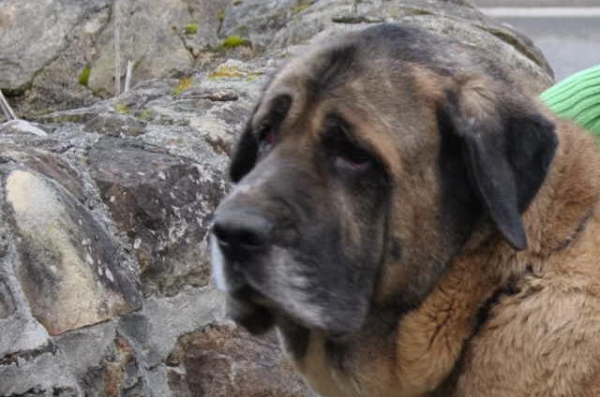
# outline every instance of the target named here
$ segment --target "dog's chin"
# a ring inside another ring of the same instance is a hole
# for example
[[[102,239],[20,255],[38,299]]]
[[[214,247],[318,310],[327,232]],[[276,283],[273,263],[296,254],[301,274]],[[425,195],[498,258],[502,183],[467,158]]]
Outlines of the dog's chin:
[[[310,330],[318,330],[327,335],[331,339],[337,341],[342,342],[350,338],[356,330],[356,324],[347,324],[342,327],[338,324],[327,324],[330,326],[325,326],[308,322],[292,313],[286,312],[280,307],[264,298],[254,298],[234,296],[230,295],[227,299],[227,315],[237,324],[246,330],[252,335],[259,336],[266,333],[276,326],[283,324],[294,324],[295,326]],[[255,296],[260,295],[256,293]]]
[[[260,335],[269,331],[275,325],[275,317],[272,311],[268,309],[268,308],[246,300],[240,300],[230,296],[227,300],[227,306],[228,316],[238,324],[254,335]]]

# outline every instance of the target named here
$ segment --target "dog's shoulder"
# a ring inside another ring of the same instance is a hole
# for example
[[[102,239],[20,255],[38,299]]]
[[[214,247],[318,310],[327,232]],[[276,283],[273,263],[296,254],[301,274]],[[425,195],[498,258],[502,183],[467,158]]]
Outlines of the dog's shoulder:
[[[568,121],[549,116],[554,121],[559,141],[556,156],[547,179],[524,217],[530,239],[530,250],[501,260],[499,265],[505,266],[506,276],[511,273],[517,277],[511,294],[503,294],[489,307],[483,322],[465,346],[455,393],[459,395],[489,395],[491,389],[495,395],[530,396],[597,395],[599,385],[593,381],[600,376],[600,341],[596,336],[600,331],[600,179],[600,154],[591,135]]]
[[[597,295],[585,291],[590,285],[578,287],[575,281],[566,282],[565,277],[541,277],[525,281],[517,294],[502,297],[491,310],[489,319],[469,342],[461,364],[461,373],[457,380],[455,395],[518,396],[584,396],[590,387],[597,387],[590,381],[600,374],[600,342],[596,336],[600,331],[600,302]]]

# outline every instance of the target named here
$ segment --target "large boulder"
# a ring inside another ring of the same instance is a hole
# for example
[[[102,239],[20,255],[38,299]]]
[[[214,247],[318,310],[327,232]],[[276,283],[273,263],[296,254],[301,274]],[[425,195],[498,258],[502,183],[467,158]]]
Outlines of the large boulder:
[[[54,336],[70,330],[105,321],[139,308],[141,304],[135,278],[135,269],[125,267],[116,244],[79,202],[56,182],[29,170],[17,169],[8,172],[5,181],[6,203],[13,218],[15,242],[18,258],[17,275],[34,317]]]
[[[527,38],[504,25],[487,18],[477,10],[469,0],[317,0],[134,0],[130,1],[4,0],[0,13],[0,25],[4,33],[0,37],[0,88],[9,95],[19,114],[28,116],[90,104],[96,99],[115,95],[116,57],[120,59],[119,79],[123,87],[127,61],[133,61],[133,83],[155,78],[192,76],[195,70],[209,70],[227,58],[234,57],[247,60],[259,56],[281,55],[291,46],[305,44],[320,33],[324,35],[361,28],[371,23],[397,21],[412,23],[462,39],[498,56],[500,60],[533,76],[538,84],[531,88],[538,91],[552,83],[551,71],[541,53]]]
[[[209,273],[208,230],[214,208],[228,190],[227,167],[235,141],[269,77],[286,56],[315,40],[383,21],[402,21],[447,34],[496,54],[499,60],[526,76],[528,90],[538,92],[552,83],[552,76],[542,55],[527,39],[484,17],[469,1],[242,0],[94,1],[54,0],[5,0],[0,8],[0,88],[6,89],[19,114],[29,119],[0,124],[0,384],[0,397],[31,396],[184,396],[260,396],[313,397],[278,348],[274,334],[255,339],[225,319],[223,296],[212,287]],[[134,59],[134,89],[113,97],[115,4],[119,5],[122,60]]]

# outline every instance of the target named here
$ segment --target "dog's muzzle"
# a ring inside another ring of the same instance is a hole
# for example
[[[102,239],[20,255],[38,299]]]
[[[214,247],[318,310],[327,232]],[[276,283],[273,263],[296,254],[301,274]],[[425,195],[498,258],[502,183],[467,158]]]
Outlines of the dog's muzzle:
[[[270,251],[272,244],[272,223],[256,211],[245,209],[234,209],[222,208],[217,211],[214,219],[211,236],[212,273],[214,282],[219,289],[227,293],[228,314],[237,322],[246,328],[252,333],[259,334],[269,329],[273,322],[273,315],[265,303],[266,299],[255,286],[250,285],[249,274],[258,270],[258,264]]]
[[[241,266],[249,266],[261,256],[265,255],[270,248],[272,224],[267,218],[258,213],[247,210],[224,209],[216,213],[212,229],[212,240],[213,271],[217,287],[227,292],[234,293],[239,289],[244,287],[244,270]]]

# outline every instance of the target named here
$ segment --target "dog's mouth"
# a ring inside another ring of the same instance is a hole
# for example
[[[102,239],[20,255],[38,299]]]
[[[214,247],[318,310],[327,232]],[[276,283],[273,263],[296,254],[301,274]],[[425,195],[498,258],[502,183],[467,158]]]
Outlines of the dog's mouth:
[[[289,324],[292,323],[303,328],[311,329],[311,326],[296,319],[283,311],[281,307],[271,300],[250,286],[246,286],[236,292],[228,294],[227,303],[227,313],[229,317],[253,335],[261,335],[269,331],[276,325],[278,321],[284,321]],[[321,330],[328,334],[328,338],[332,340],[342,342],[347,339],[349,333],[340,331],[331,331]]]
[[[271,329],[275,323],[277,307],[275,303],[253,288],[249,285],[245,285],[233,293],[229,293],[227,300],[227,308],[228,316],[241,326],[248,330],[251,334],[258,335],[265,333]]]
[[[216,286],[227,294],[227,313],[229,317],[252,334],[258,335],[266,332],[280,323],[292,323],[303,328],[318,330],[339,339],[361,327],[368,306],[360,304],[360,300],[354,296],[336,292],[334,287],[323,284],[317,272],[305,270],[307,264],[284,248],[273,247],[266,253],[247,257],[230,255],[225,256],[215,242],[211,239],[213,279]]]

